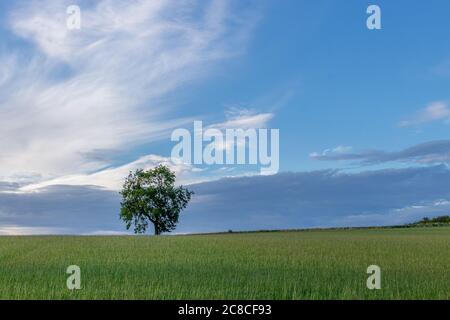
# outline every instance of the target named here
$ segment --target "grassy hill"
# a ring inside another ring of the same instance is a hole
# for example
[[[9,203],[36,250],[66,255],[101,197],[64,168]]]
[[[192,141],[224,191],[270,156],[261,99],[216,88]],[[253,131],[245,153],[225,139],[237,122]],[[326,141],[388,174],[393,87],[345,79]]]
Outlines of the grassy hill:
[[[326,230],[310,232],[282,232],[185,236],[141,237],[70,237],[42,236],[30,237],[0,237],[0,299],[250,299],[450,299],[450,254],[450,227],[434,228],[374,229],[348,230]],[[81,266],[82,290],[71,292],[66,287],[66,268],[70,265]],[[382,273],[382,290],[372,290],[366,289],[367,267],[373,264],[380,266]]]

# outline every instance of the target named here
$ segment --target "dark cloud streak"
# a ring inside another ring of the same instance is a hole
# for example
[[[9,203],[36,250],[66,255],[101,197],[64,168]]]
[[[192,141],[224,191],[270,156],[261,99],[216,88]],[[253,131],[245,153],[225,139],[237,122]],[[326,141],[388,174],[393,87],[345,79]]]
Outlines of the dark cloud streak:
[[[324,161],[351,160],[356,160],[365,165],[377,164],[391,162],[429,164],[450,163],[450,140],[438,140],[419,144],[403,150],[395,152],[389,152],[377,150],[371,150],[359,153],[345,152],[329,152],[320,154],[316,153],[310,155],[312,159]]]

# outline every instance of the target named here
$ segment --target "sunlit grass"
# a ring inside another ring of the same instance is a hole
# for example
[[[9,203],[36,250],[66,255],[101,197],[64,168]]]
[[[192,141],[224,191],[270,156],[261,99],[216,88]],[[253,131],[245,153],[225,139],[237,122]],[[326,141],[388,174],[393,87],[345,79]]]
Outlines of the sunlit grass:
[[[134,237],[0,237],[0,299],[450,299],[450,228],[437,228],[309,231],[188,236]],[[70,265],[81,266],[82,289],[72,292],[66,288],[66,268]],[[373,264],[380,265],[382,272],[382,290],[372,290],[366,288],[367,267]]]

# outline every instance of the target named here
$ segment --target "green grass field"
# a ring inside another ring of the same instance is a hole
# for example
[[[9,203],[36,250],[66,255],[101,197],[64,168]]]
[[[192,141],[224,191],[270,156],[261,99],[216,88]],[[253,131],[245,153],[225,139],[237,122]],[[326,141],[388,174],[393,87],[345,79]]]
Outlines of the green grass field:
[[[0,237],[0,299],[450,299],[450,227],[437,228],[329,230],[321,231],[250,233],[242,234],[148,237]],[[366,286],[366,268],[373,264],[380,265],[382,272],[382,290],[368,290]],[[82,289],[72,292],[66,288],[66,268],[70,265],[81,266]]]

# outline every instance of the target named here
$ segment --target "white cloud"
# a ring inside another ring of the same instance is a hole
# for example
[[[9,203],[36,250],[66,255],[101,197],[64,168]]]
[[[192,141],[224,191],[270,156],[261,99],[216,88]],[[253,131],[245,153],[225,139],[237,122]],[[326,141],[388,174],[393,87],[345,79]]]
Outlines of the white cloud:
[[[37,227],[17,226],[15,225],[4,225],[0,226],[0,236],[13,236],[36,235],[47,235],[60,233],[64,233],[66,229],[62,228]]]
[[[409,119],[400,122],[400,127],[405,127],[423,124],[436,121],[446,121],[446,122],[450,121],[450,108],[448,103],[443,101],[439,101],[430,104],[425,108]]]
[[[167,166],[177,174],[177,184],[181,185],[185,185],[204,182],[226,177],[241,176],[250,176],[256,174],[258,171],[248,171],[233,173],[234,168],[230,167],[226,170],[202,168],[193,165],[181,163],[174,163],[170,158],[157,155],[146,155],[132,162],[120,166],[108,168],[94,173],[67,175],[35,183],[29,183],[17,188],[12,187],[5,190],[0,190],[0,193],[11,193],[15,194],[41,192],[45,191],[47,187],[60,185],[69,186],[94,186],[103,188],[107,190],[118,191],[122,188],[124,181],[130,171],[134,171],[138,169],[148,170],[162,164]]]
[[[137,169],[141,169],[148,170],[160,164],[168,165],[179,177],[178,183],[186,184],[190,182],[190,173],[194,172],[194,168],[189,165],[181,164],[173,164],[169,158],[156,155],[148,155],[139,158],[139,159],[121,166],[109,168],[94,173],[70,175],[67,175],[37,183],[24,186],[17,190],[17,192],[29,192],[38,191],[49,186],[58,185],[83,186],[81,185],[88,186],[89,185],[102,187],[111,190],[120,190],[126,177],[130,171],[134,171]]]
[[[251,129],[268,128],[268,122],[274,117],[274,113],[259,113],[254,110],[247,109],[243,108],[231,108],[226,111],[227,120],[221,123],[210,125],[210,128],[227,129]]]
[[[211,63],[237,54],[234,48],[241,50],[252,21],[239,24],[225,1],[217,0],[206,5],[200,1],[130,1],[126,3],[120,1],[102,0],[88,7],[82,7],[82,30],[69,31],[66,27],[66,11],[69,1],[53,1],[23,2],[10,14],[9,25],[12,31],[30,44],[26,54],[19,48],[8,48],[7,54],[0,54],[0,65],[8,67],[0,75],[0,147],[3,151],[0,157],[0,180],[8,181],[17,176],[31,177],[37,182],[93,175],[100,180],[94,173],[111,165],[109,161],[95,155],[106,152],[119,153],[143,142],[147,143],[167,135],[171,129],[187,123],[187,119],[167,119],[171,106],[164,106],[163,98],[180,86],[207,73]]]
[[[208,128],[215,129],[223,130],[230,129],[241,129],[245,130],[250,129],[254,129],[269,128],[268,124],[272,118],[273,120],[274,114],[272,113],[259,113],[254,110],[243,108],[231,108],[226,111],[226,116],[227,120],[223,122],[209,125]],[[216,141],[216,150],[218,151],[231,150],[237,147],[252,148],[246,142],[241,140],[236,142],[226,140],[228,141]],[[257,150],[257,146],[253,146],[253,151]]]
[[[339,146],[330,149],[326,149],[320,153],[316,152],[313,152],[308,155],[313,159],[332,158],[338,160],[339,160],[341,156],[346,155],[352,152],[353,148],[350,146]]]
[[[167,166],[177,174],[177,183],[185,185],[204,182],[226,177],[243,176],[251,176],[257,173],[256,167],[253,171],[242,171],[234,172],[237,167],[206,168],[180,162],[173,162],[171,158],[153,154],[139,157],[137,160],[118,166],[112,166],[93,172],[63,175],[52,179],[42,179],[33,183],[31,179],[15,177],[11,181],[21,181],[21,187],[17,188],[10,188],[6,190],[0,191],[4,193],[19,193],[40,192],[51,186],[63,185],[68,186],[95,186],[104,188],[108,190],[117,191],[121,189],[125,178],[129,172],[138,169],[148,170],[162,164]],[[227,120],[223,122],[209,125],[208,128],[216,128],[220,129],[233,128],[240,128],[244,129],[255,128],[265,128],[274,115],[271,113],[256,113],[254,110],[233,108],[226,111],[226,116]],[[234,148],[234,145],[222,146],[218,145],[217,149],[222,150],[225,148]],[[34,180],[39,180],[35,176]]]

